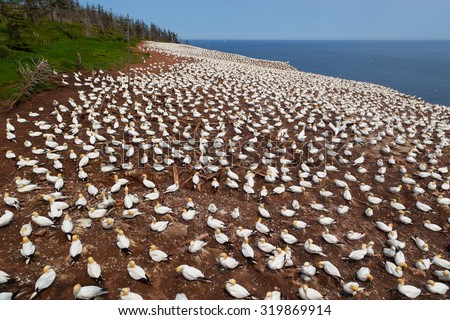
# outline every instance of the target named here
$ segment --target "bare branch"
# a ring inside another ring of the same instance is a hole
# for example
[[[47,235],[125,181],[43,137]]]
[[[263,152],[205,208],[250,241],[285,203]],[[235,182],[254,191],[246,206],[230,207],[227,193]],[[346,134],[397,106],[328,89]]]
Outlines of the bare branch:
[[[11,105],[10,109],[14,108],[22,97],[27,96],[33,93],[39,87],[48,83],[50,79],[53,72],[48,62],[48,60],[44,59],[38,59],[36,60],[32,59],[32,66],[27,64],[23,65],[20,61],[18,61],[19,67],[19,71],[21,78],[20,86],[20,90],[17,97]]]

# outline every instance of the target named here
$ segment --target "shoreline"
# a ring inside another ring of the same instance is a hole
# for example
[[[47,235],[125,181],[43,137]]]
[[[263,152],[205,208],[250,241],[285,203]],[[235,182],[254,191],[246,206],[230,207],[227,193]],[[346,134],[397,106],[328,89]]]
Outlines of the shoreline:
[[[303,70],[293,66],[290,67],[301,72],[317,75],[351,81],[361,82],[370,84],[377,85],[390,89],[417,99],[422,100],[430,104],[437,105],[449,107],[450,103],[449,104],[433,102],[428,101],[427,99],[420,96],[420,94],[408,93],[405,92],[400,89],[397,89],[388,84],[383,84],[379,82],[373,81],[369,81],[361,79],[358,80],[353,78],[359,78],[353,74],[354,77],[337,75],[331,75],[323,73],[312,72]],[[269,41],[278,42],[291,42],[322,43],[335,42],[340,43],[345,42],[362,43],[381,42],[394,43],[400,41],[394,40],[227,40],[230,41],[236,41],[265,42]],[[290,65],[289,62],[282,61],[252,58],[248,56],[249,58],[258,60],[278,62],[282,63],[286,63]],[[450,40],[429,40],[428,42],[450,42]],[[416,42],[423,42],[419,40],[406,40],[402,42],[418,43]],[[199,48],[207,50],[222,52],[223,51],[215,50],[203,47],[197,47]],[[221,42],[221,40],[210,40],[213,41]],[[194,43],[189,45],[195,47]],[[241,56],[246,57],[245,54]],[[204,41],[210,41],[208,40],[201,40]],[[222,53],[228,53],[227,51]],[[228,54],[234,54],[233,52]]]

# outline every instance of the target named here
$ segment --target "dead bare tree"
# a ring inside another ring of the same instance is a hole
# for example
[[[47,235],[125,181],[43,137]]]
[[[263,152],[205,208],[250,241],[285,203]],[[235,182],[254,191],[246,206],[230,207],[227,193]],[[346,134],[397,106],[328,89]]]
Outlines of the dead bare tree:
[[[44,59],[32,59],[32,65],[26,64],[25,65],[18,61],[19,67],[19,72],[21,77],[20,88],[16,98],[11,105],[10,109],[14,108],[22,97],[27,96],[33,93],[38,88],[43,86],[47,84],[51,81],[51,77],[53,72],[49,64],[48,60]]]

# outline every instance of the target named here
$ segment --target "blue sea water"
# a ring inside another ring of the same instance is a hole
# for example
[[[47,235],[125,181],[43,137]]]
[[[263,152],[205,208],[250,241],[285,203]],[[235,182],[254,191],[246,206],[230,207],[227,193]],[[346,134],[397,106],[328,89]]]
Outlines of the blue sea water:
[[[298,70],[330,76],[379,84],[413,96],[419,97],[428,102],[450,106],[450,41],[326,41],[244,40],[191,40],[191,44],[203,48],[238,54],[254,58],[283,61],[287,61]]]

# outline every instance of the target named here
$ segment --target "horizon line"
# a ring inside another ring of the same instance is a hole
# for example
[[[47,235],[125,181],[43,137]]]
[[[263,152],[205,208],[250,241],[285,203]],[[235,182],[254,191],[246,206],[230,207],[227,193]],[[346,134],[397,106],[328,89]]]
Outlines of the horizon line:
[[[217,39],[219,38],[213,39],[202,38],[186,39],[184,38],[179,40],[182,41],[236,41],[450,41],[450,37],[449,39],[249,39]]]

